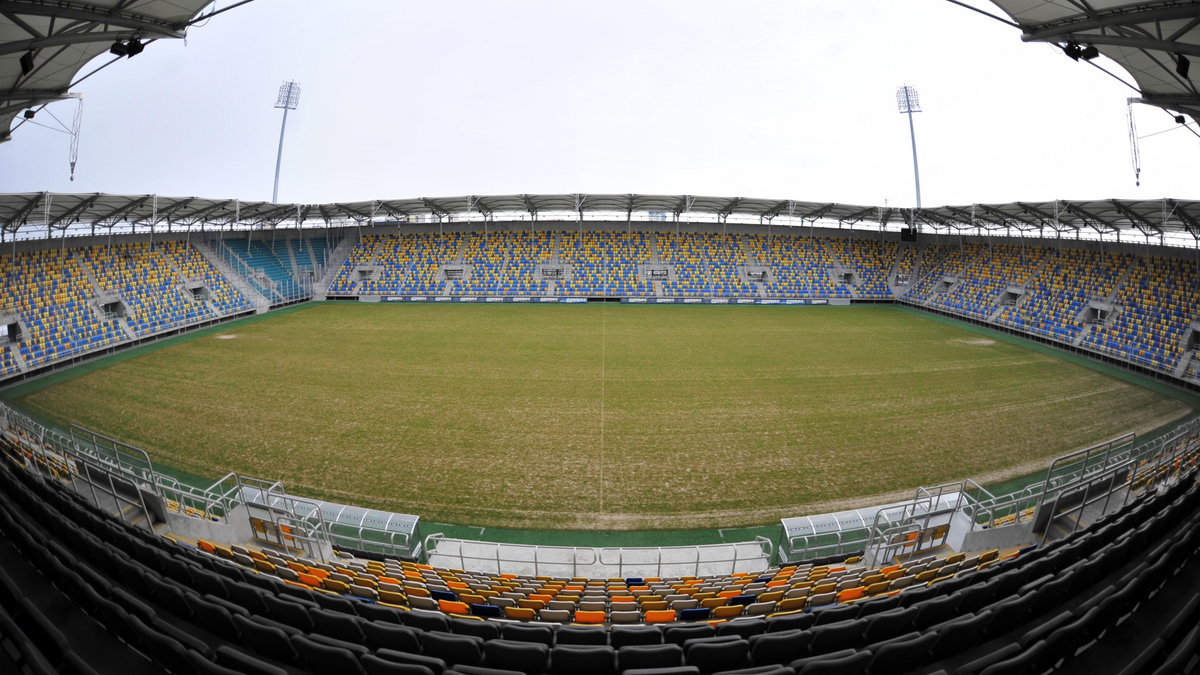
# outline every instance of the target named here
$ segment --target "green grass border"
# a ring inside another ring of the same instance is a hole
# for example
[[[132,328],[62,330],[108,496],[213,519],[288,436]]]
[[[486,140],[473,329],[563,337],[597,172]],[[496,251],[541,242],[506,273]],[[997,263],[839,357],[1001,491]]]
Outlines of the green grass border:
[[[422,520],[420,524],[420,536],[442,532],[446,537],[506,543],[590,547],[680,546],[743,542],[762,536],[777,545],[782,531],[778,523],[747,527],[677,530],[611,531],[543,530],[470,526]],[[1057,358],[1181,401],[1194,408],[1191,415],[1139,437],[1138,442],[1150,440],[1200,416],[1200,396],[1130,371],[1036,341],[955,318],[895,303],[892,310],[948,325]],[[64,429],[17,405],[14,400],[46,387],[162,349],[241,326],[324,304],[347,304],[343,301],[312,301],[205,327],[135,347],[0,389],[0,399],[46,426],[67,433]],[[1007,494],[1044,479],[1043,471],[984,486],[995,494]],[[156,470],[196,487],[206,488],[215,481],[157,464]],[[838,307],[842,310],[882,305],[873,303]],[[826,309],[822,306],[796,306],[797,311]],[[748,305],[717,305],[713,311],[726,307],[757,307]]]

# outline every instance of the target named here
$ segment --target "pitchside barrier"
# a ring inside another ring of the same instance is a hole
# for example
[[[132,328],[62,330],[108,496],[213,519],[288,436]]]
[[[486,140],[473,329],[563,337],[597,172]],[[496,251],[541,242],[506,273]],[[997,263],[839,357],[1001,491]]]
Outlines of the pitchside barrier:
[[[851,305],[850,298],[776,298],[710,297],[594,297],[526,296],[471,296],[427,295],[396,295],[394,296],[377,296],[378,302],[429,303],[470,303],[475,304],[498,303],[545,304],[585,304],[591,302],[619,302],[623,304],[679,304],[738,305],[776,305],[799,306]],[[362,300],[371,302],[371,296],[362,296]]]
[[[429,564],[442,568],[459,569],[486,574],[512,574],[536,576],[604,578],[710,576],[761,572],[769,568],[773,560],[773,544],[768,538],[757,537],[752,541],[722,544],[662,547],[574,547],[497,543],[447,538],[438,533],[425,537],[425,547]]]

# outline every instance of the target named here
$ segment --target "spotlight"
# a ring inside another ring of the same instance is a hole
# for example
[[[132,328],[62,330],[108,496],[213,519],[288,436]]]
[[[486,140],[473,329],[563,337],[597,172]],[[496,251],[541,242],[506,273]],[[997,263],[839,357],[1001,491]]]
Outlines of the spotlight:
[[[26,109],[23,114],[24,119],[29,120],[34,119],[35,115],[35,111],[32,109]]]
[[[1174,121],[1179,124],[1186,124],[1186,118],[1182,115],[1176,115],[1178,116],[1174,116]]]
[[[1078,43],[1070,42],[1063,48],[1064,53],[1073,60],[1078,61],[1083,52],[1083,50]]]
[[[108,52],[116,56],[126,56],[129,50],[126,44],[119,41],[115,41],[110,48]]]
[[[1175,71],[1183,78],[1187,80],[1190,67],[1190,62],[1183,54],[1176,54],[1177,62]]]
[[[1088,44],[1080,53],[1081,57],[1086,60],[1090,60],[1094,59],[1100,55],[1098,50],[1093,44]]]
[[[32,51],[28,51],[20,57],[19,62],[22,75],[29,75],[34,69],[34,59]]]
[[[127,53],[130,58],[139,54],[144,50],[144,44],[134,38],[127,43]]]

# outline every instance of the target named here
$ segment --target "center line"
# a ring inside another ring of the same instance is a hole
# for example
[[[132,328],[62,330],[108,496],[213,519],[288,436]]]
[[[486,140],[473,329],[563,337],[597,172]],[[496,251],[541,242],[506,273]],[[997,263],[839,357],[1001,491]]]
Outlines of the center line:
[[[606,311],[605,307],[601,305],[602,328],[601,333],[601,369],[600,426],[600,443],[599,452],[600,474],[600,510],[603,514],[605,507],[605,466],[604,462],[605,440],[605,367]]]

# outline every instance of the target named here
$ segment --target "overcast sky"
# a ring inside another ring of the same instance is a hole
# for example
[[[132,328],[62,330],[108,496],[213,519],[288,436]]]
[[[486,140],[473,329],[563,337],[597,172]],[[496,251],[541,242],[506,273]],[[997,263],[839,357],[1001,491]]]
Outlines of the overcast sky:
[[[303,88],[299,109],[289,115],[279,201],[304,203],[479,194],[600,192],[716,195],[908,206],[915,204],[908,123],[895,104],[895,88],[906,83],[917,87],[924,111],[914,116],[924,206],[1063,199],[1200,199],[1200,141],[1158,108],[1134,106],[1139,133],[1141,148],[1141,187],[1135,185],[1126,115],[1128,88],[1084,62],[1073,62],[1053,46],[1021,43],[1018,30],[943,0],[591,0],[446,0],[438,3],[391,0],[257,0],[190,29],[187,41],[157,41],[135,58],[121,61],[76,87],[85,99],[76,181],[68,182],[68,136],[26,124],[0,147],[0,193],[50,190],[270,200],[281,113],[272,107],[281,81],[295,78]],[[76,103],[63,101],[46,109],[69,123]],[[1118,66],[1102,58],[1097,61],[1129,79]]]

